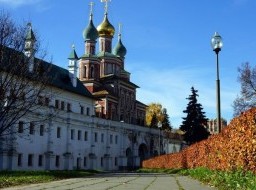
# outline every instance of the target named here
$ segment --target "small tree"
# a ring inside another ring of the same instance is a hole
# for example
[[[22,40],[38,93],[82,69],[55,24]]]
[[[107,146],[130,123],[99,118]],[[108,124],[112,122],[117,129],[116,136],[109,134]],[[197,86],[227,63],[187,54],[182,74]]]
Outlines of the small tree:
[[[238,69],[239,74],[238,78],[238,82],[239,80],[241,86],[240,95],[234,100],[233,105],[234,112],[234,116],[238,116],[240,113],[245,111],[253,107],[256,107],[256,66],[253,68],[252,69],[250,65],[248,62],[243,64]]]
[[[154,113],[151,120],[150,125],[151,128],[157,128],[158,120],[155,113]]]
[[[25,27],[16,25],[8,13],[1,11],[0,14],[0,141],[2,136],[7,136],[11,134],[17,133],[17,128],[14,128],[18,123],[20,119],[29,114],[34,114],[47,105],[51,95],[45,91],[47,85],[50,80],[48,73],[50,66],[43,63],[42,59],[37,59],[33,56],[37,55],[43,58],[46,54],[40,49],[40,45],[35,36],[30,23]],[[35,122],[49,118],[47,114],[43,119],[34,116]]]
[[[169,120],[169,116],[167,112],[167,110],[165,107],[162,111],[163,113],[162,128],[164,130],[171,130],[172,128]]]
[[[192,86],[191,90],[192,94],[187,98],[189,101],[186,110],[182,111],[187,114],[183,119],[182,125],[180,127],[181,130],[185,132],[184,136],[184,140],[189,144],[193,144],[194,143],[208,138],[209,134],[209,133],[206,128],[207,122],[208,120],[205,115],[205,112],[202,111],[203,109],[201,104],[197,102],[198,92],[198,91],[193,88]]]
[[[146,125],[150,127],[156,128],[158,127],[158,123],[161,122],[162,126],[162,129],[170,129],[171,131],[171,128],[168,113],[167,115],[167,110],[166,108],[162,108],[162,105],[158,103],[152,103],[150,104],[149,104],[146,110]]]

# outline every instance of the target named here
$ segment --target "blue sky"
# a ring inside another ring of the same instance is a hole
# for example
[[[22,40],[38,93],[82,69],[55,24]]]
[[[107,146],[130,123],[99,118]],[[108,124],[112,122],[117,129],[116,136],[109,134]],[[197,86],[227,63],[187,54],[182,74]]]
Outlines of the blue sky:
[[[116,29],[116,34],[113,43],[114,46],[117,40],[118,23],[123,23],[122,40],[128,51],[126,56],[125,67],[131,74],[131,81],[140,86],[137,92],[137,99],[145,103],[158,102],[167,108],[172,125],[177,128],[182,123],[183,111],[188,103],[186,99],[190,94],[192,85],[199,91],[199,101],[202,105],[207,117],[211,119],[216,117],[216,57],[210,46],[210,40],[216,30],[223,37],[224,45],[220,55],[221,108],[222,116],[229,121],[232,117],[233,113],[232,103],[241,90],[237,78],[238,74],[237,69],[241,64],[248,61],[254,66],[256,54],[256,29],[255,25],[256,11],[256,0],[195,0],[160,0],[156,1],[140,0],[131,0],[127,1],[119,0],[112,0],[109,7],[109,19]],[[0,8],[9,11],[15,20],[19,23],[30,20],[35,30],[39,33],[43,46],[47,49],[49,57],[53,59],[53,63],[66,68],[68,63],[67,58],[74,42],[78,54],[82,55],[84,51],[82,32],[88,23],[89,13],[89,0],[0,0]],[[104,5],[98,0],[94,0],[94,22],[96,26],[102,22],[104,11]]]

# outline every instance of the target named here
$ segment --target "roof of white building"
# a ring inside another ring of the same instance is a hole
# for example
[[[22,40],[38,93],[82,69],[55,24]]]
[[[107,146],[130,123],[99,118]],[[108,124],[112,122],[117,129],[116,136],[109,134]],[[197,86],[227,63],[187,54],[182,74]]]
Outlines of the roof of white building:
[[[72,74],[66,69],[65,69],[53,64],[40,59],[35,58],[34,63],[35,63],[35,67],[34,69],[38,71],[38,68],[42,72],[46,72],[47,82],[49,85],[74,93],[91,98],[93,98],[92,94],[91,94],[79,79],[77,79],[77,85],[73,86],[70,75],[71,76]],[[26,63],[25,59],[26,59],[25,55],[23,53],[13,49],[6,47],[1,46],[3,47],[0,49],[4,52],[0,62],[0,70],[7,72],[11,70],[11,71],[18,75],[21,74],[25,75],[24,74],[24,73],[19,73],[19,67],[15,68],[15,65],[17,61],[22,62],[24,62],[24,66]],[[33,74],[28,71],[27,72],[26,74],[29,79],[33,80]],[[35,74],[40,74],[40,71]],[[18,64],[16,65],[21,65],[22,64]],[[14,67],[16,71],[14,71]]]

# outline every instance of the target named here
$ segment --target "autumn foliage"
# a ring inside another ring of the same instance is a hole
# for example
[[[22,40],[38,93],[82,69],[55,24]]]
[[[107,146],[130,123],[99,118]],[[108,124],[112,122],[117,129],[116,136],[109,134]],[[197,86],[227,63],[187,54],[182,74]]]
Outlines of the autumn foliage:
[[[247,171],[251,171],[256,173],[256,107],[248,111],[243,113],[238,117],[233,119],[227,127],[219,134],[213,135],[206,140],[196,143],[190,146],[178,153],[164,155],[147,160],[143,162],[143,167],[146,168],[170,168],[168,169],[206,167],[215,170],[224,170],[226,171],[231,170],[242,169]]]

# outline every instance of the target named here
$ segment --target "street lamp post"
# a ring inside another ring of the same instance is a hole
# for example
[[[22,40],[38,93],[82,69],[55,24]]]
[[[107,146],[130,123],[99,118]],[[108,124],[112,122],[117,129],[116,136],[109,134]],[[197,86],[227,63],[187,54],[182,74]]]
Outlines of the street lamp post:
[[[220,88],[219,71],[219,52],[220,52],[223,45],[222,39],[220,35],[216,32],[215,33],[211,40],[211,45],[213,49],[214,52],[215,50],[217,61],[216,59],[217,65],[217,71],[216,88],[216,92],[217,108],[217,124],[219,132],[220,134],[221,128],[221,118],[220,101]]]
[[[159,154],[158,155],[162,154],[160,153],[161,151],[161,133],[162,123],[159,121],[157,125],[159,129]]]

